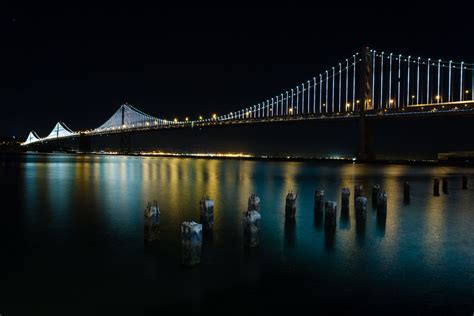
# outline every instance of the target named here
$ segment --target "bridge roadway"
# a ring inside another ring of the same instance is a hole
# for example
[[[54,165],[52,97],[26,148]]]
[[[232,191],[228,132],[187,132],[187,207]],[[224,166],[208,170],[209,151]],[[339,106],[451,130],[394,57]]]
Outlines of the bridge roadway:
[[[39,141],[38,143],[48,142],[85,136],[93,136],[110,135],[124,133],[138,133],[143,132],[190,128],[203,128],[220,127],[253,124],[261,124],[316,120],[321,121],[346,120],[354,120],[360,117],[359,112],[355,111],[349,112],[327,113],[300,115],[281,116],[254,118],[215,120],[192,121],[181,123],[172,123],[165,125],[152,125],[140,127],[120,128],[101,131],[90,130],[77,132],[72,135]],[[378,110],[366,110],[365,117],[372,119],[401,119],[440,116],[467,115],[474,115],[474,100],[461,101],[445,103],[425,104],[397,108]]]

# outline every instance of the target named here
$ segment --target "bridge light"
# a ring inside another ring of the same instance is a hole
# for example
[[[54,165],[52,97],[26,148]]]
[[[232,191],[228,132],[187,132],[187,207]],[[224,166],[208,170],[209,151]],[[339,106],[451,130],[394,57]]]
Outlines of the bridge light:
[[[189,120],[188,116],[187,118],[186,116],[185,121],[188,122]]]
[[[203,118],[200,114],[199,119],[199,120],[203,120]]]
[[[174,118],[174,122],[177,123],[178,121],[178,119],[176,118]]]

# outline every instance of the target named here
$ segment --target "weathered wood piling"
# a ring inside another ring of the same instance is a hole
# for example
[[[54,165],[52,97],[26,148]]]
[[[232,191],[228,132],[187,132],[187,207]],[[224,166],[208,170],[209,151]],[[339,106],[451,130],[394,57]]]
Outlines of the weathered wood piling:
[[[381,190],[381,189],[380,185],[376,184],[372,186],[372,205],[375,209],[376,208],[378,204],[378,200],[379,194]]]
[[[366,218],[367,204],[367,198],[365,197],[357,197],[355,202],[356,218],[356,222],[361,222],[361,221],[365,222]]]
[[[345,212],[345,211],[349,210],[350,188],[342,188],[341,193],[341,212]]]
[[[295,218],[296,210],[296,204],[297,194],[290,190],[287,195],[286,197],[285,212],[285,218],[288,219],[293,219]]]
[[[182,264],[185,266],[191,267],[195,266],[199,264],[201,259],[202,245],[202,225],[192,221],[190,222],[183,222],[181,225],[181,233],[182,255]]]
[[[440,195],[439,188],[439,179],[437,178],[434,179],[433,190],[433,194],[434,196],[438,196]]]
[[[214,219],[214,201],[209,198],[209,197],[206,196],[201,199],[199,203],[200,207],[200,220],[203,227],[202,228],[206,231],[212,231],[213,227]]]
[[[355,202],[358,197],[362,197],[363,186],[359,184],[354,186],[354,204]]]
[[[145,242],[151,242],[158,239],[159,235],[160,223],[160,211],[156,201],[152,202],[154,203],[149,203],[145,209],[144,214],[144,238]]]
[[[467,190],[468,188],[468,180],[467,176],[463,176],[462,179],[462,188],[463,190]]]
[[[337,209],[337,203],[334,201],[326,201],[325,204],[325,215],[324,217],[325,229],[335,229],[336,225]]]
[[[411,202],[410,201],[410,186],[408,182],[404,182],[403,189],[404,202],[407,203]]]
[[[443,177],[442,180],[442,190],[444,194],[448,194],[448,179],[445,177]]]
[[[259,212],[255,210],[249,210],[243,213],[243,226],[244,246],[249,248],[256,247],[260,244],[260,228],[261,216]]]
[[[314,200],[314,212],[316,215],[319,214],[323,212],[325,207],[324,200],[325,200],[324,196],[325,194],[324,190],[320,189],[318,189],[315,191]]]
[[[248,202],[248,209],[246,210],[250,211],[254,210],[255,211],[260,212],[260,198],[255,194],[253,194],[249,197]]]
[[[387,210],[387,201],[388,197],[386,192],[385,191],[381,191],[378,196],[377,203],[377,212],[382,214],[386,214]]]

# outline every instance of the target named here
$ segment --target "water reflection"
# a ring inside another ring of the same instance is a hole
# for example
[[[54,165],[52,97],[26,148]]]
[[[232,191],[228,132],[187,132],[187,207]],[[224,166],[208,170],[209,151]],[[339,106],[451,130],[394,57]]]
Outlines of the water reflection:
[[[377,218],[376,216],[377,224],[377,233],[378,237],[383,237],[385,236],[386,218],[387,217],[386,213],[381,212],[377,212]]]
[[[471,191],[461,191],[460,174],[473,174],[473,169],[343,164],[266,162],[227,160],[126,157],[50,156],[33,156],[20,163],[22,172],[18,172],[24,194],[20,203],[24,209],[23,225],[30,231],[49,232],[41,236],[41,243],[55,245],[55,241],[66,239],[70,236],[93,247],[100,242],[107,251],[143,253],[143,209],[148,201],[157,200],[161,211],[161,240],[147,254],[155,260],[151,265],[147,260],[145,273],[153,281],[179,278],[179,283],[192,287],[207,286],[210,294],[216,292],[224,274],[228,278],[229,284],[240,284],[239,277],[258,285],[262,261],[278,272],[279,263],[286,272],[289,267],[318,266],[320,271],[333,267],[333,259],[342,264],[340,269],[355,275],[364,275],[367,262],[374,268],[374,275],[383,275],[389,284],[414,276],[400,267],[414,267],[419,283],[434,282],[439,278],[444,286],[453,287],[457,292],[470,288],[468,263],[474,261],[471,239],[467,238],[474,229],[472,214],[474,196]],[[183,276],[182,271],[165,275],[177,266],[180,242],[179,226],[183,220],[199,220],[198,202],[204,193],[215,201],[215,218],[213,235],[204,236],[203,266]],[[254,192],[261,197],[262,231],[261,249],[250,252],[242,249],[242,212],[246,209],[248,196]],[[314,212],[314,189],[325,189],[325,199],[339,202],[343,186],[351,189],[349,209],[340,209],[339,222],[334,229],[324,229],[324,212]],[[363,184],[363,196],[370,197],[373,184],[380,184],[388,195],[387,216],[371,211],[370,199],[365,219],[355,218],[353,184]],[[285,196],[290,188],[298,192],[296,221],[284,221]],[[448,176],[451,186],[449,195],[432,196],[432,182],[435,177]],[[403,203],[403,181],[410,181],[412,199],[409,205]],[[182,288],[166,287],[166,297],[180,298]],[[216,265],[235,268],[236,274],[214,273]],[[166,268],[159,271],[157,262]],[[245,268],[236,268],[243,261]],[[197,280],[196,285],[190,283],[190,279]]]
[[[342,208],[341,210],[339,224],[339,228],[343,230],[350,230],[351,226],[350,213],[350,209],[348,208]]]
[[[359,245],[359,246],[363,246],[365,243],[366,226],[366,222],[365,218],[361,219],[358,219],[356,216],[356,227],[355,231],[356,235],[356,239]]]
[[[314,225],[316,229],[316,230],[321,231],[323,227],[324,220],[323,213],[322,211],[316,211],[318,212],[314,212]]]
[[[296,240],[296,221],[295,219],[287,218],[289,219],[285,219],[284,228],[285,246],[289,247],[291,248],[295,246]]]
[[[324,232],[324,240],[325,248],[328,250],[333,250],[335,245],[336,226],[329,226],[325,225]]]

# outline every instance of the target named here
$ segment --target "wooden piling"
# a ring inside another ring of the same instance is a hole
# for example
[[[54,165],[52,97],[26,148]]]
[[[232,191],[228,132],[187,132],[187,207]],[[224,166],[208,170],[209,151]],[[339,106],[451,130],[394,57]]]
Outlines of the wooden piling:
[[[295,218],[296,210],[296,204],[297,194],[290,190],[287,195],[286,197],[285,212],[285,218],[288,219],[293,219]]]
[[[386,214],[387,210],[387,201],[388,197],[386,192],[382,191],[378,193],[380,194],[379,195],[377,201],[377,212],[379,213]]]
[[[380,185],[376,184],[372,186],[372,205],[375,209],[376,208],[378,204],[378,200],[379,194],[381,190],[381,189]]]
[[[186,266],[191,267],[195,266],[199,264],[201,259],[202,245],[202,225],[192,221],[190,222],[183,222],[181,225],[181,232],[182,264]]]
[[[324,221],[325,225],[325,229],[332,229],[336,227],[337,207],[337,203],[334,201],[326,201],[325,204],[325,217]]]
[[[442,190],[444,194],[448,194],[448,179],[445,177],[443,177],[442,180]]]
[[[244,246],[249,248],[256,247],[260,244],[260,228],[261,216],[259,212],[255,210],[250,210],[243,213],[243,226]]]
[[[203,227],[202,228],[206,231],[212,231],[213,227],[214,219],[214,201],[209,198],[210,197],[204,196],[199,203],[200,207],[200,220]]]
[[[324,190],[320,189],[317,189],[315,192],[314,199],[314,213],[317,214],[321,213],[324,211],[325,205],[324,197],[325,193]]]
[[[342,188],[341,193],[341,212],[343,212],[347,210],[349,210],[350,188]]]
[[[252,211],[253,210],[259,212],[260,212],[260,198],[255,194],[253,194],[249,197],[248,202],[248,211]]]
[[[363,186],[359,184],[354,186],[354,203],[358,197],[362,197]]]
[[[438,196],[440,195],[439,190],[439,179],[437,178],[434,179],[433,190],[433,194],[434,196]]]
[[[157,200],[152,203],[149,203],[145,209],[144,214],[144,238],[145,242],[151,242],[158,239],[159,235],[160,223],[160,211],[157,204]]]
[[[357,197],[355,203],[356,217],[356,221],[364,221],[364,223],[366,219],[367,203],[367,198],[365,197]]]
[[[404,182],[403,191],[404,201],[405,203],[409,203],[410,201],[410,186],[408,182]]]
[[[468,180],[467,176],[463,176],[462,179],[462,188],[463,190],[467,190],[468,188]]]

